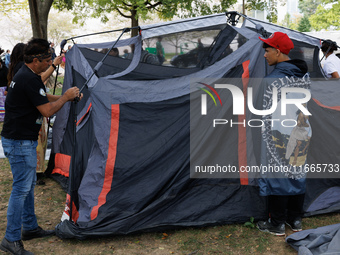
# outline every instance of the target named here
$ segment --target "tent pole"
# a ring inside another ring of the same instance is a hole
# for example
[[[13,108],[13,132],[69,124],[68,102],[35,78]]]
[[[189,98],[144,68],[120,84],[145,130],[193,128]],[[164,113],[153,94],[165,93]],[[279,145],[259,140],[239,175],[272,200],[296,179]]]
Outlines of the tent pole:
[[[74,120],[73,127],[73,148],[72,155],[71,159],[72,159],[71,171],[69,171],[70,185],[69,189],[70,191],[70,213],[69,218],[70,216],[70,221],[73,222],[72,214],[73,212],[73,201],[74,189],[72,184],[74,183],[73,179],[75,168],[76,170],[76,155],[77,149],[76,136],[77,116],[77,105],[79,100],[75,100],[72,102],[73,110],[73,114],[72,112],[73,118],[73,122]]]
[[[98,62],[96,66],[95,65],[94,70],[90,77],[87,80],[83,86],[80,90],[80,94],[82,92],[85,87],[87,87],[87,86],[89,82],[92,78],[98,72],[106,58],[114,47],[115,47],[118,41],[119,41],[123,34],[130,31],[130,28],[124,28],[122,32],[118,38],[107,53],[104,56],[102,60]]]
[[[123,31],[124,34],[126,32],[128,32],[133,29],[139,29],[140,31],[140,27],[138,26],[135,27],[127,28],[115,30],[106,31],[94,33],[82,35],[73,37],[66,39],[66,41],[68,40],[72,40],[74,42],[73,40],[79,38],[90,36],[103,34],[108,33]],[[129,29],[129,31],[126,31],[124,33],[124,30],[127,30],[125,29]]]
[[[54,85],[53,91],[53,95],[55,95],[56,88],[57,84],[57,80],[59,72],[59,66],[58,64],[56,71],[57,72]],[[61,43],[60,48],[61,48],[60,52],[60,56],[62,55],[63,49],[66,43],[66,40],[63,40]],[[51,118],[48,118],[47,133],[46,135],[47,137],[48,140],[49,130],[50,126]]]

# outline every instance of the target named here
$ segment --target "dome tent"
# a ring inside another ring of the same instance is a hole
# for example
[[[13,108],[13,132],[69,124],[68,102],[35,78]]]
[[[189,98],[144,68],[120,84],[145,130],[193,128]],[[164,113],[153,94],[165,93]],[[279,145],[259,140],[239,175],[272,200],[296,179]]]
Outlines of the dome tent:
[[[140,27],[140,36],[115,42],[86,44],[75,44],[67,54],[63,91],[72,86],[83,88],[84,98],[78,103],[69,103],[58,113],[53,129],[53,140],[51,157],[49,166],[52,177],[59,181],[67,191],[67,204],[62,221],[56,228],[58,236],[62,238],[80,238],[116,234],[123,234],[188,226],[200,226],[244,222],[253,216],[256,220],[267,218],[265,197],[260,197],[255,177],[241,174],[238,178],[190,178],[190,105],[192,91],[190,86],[193,80],[214,80],[238,78],[240,89],[247,85],[242,78],[264,77],[270,70],[263,57],[262,43],[258,38],[262,33],[285,32],[294,41],[295,49],[292,53],[307,61],[311,77],[323,77],[318,58],[320,40],[304,34],[247,17],[241,27],[232,24],[236,13],[226,13],[206,16]],[[142,45],[154,45],[160,36],[164,47],[174,46],[171,54],[177,54],[176,49],[180,44],[172,44],[176,39],[185,41],[182,48],[186,47],[185,43],[200,38],[209,50],[192,66],[181,68],[168,65],[153,65],[140,61],[143,52]],[[223,142],[227,152],[225,156],[226,160],[237,167],[243,164],[256,165],[256,135],[248,128],[237,127],[229,130]],[[339,210],[340,202],[336,195],[328,196],[331,201],[314,203],[317,198],[332,188],[336,190],[340,183],[335,179],[318,181],[309,179],[305,207],[308,215]],[[316,89],[314,93],[312,85],[312,96],[320,101],[312,101],[313,115],[328,118],[322,111],[330,111],[332,116],[339,114],[333,104],[335,100],[322,100],[323,91]],[[132,58],[119,58],[108,55],[101,65],[97,68],[104,55],[96,49],[109,49],[113,45],[120,49],[135,45]],[[324,150],[308,156],[308,160],[323,161]],[[319,149],[312,144],[323,144],[316,136],[311,142],[309,153]],[[340,127],[332,121],[333,133]],[[224,114],[233,118],[231,112],[226,108]],[[334,138],[332,148],[340,148]],[[254,94],[259,93],[254,86]]]

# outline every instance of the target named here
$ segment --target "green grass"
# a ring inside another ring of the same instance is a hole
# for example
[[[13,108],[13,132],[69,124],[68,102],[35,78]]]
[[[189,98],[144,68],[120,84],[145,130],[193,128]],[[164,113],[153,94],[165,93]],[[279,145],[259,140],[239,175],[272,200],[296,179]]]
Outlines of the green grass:
[[[61,95],[62,93],[62,85],[64,81],[64,76],[60,76],[60,74],[57,78],[57,85],[55,89],[55,93],[53,93],[54,91],[55,81],[55,77],[53,77],[53,82],[51,86],[53,87],[49,87],[49,89],[48,93],[50,94]]]
[[[57,82],[61,82],[59,83],[63,84],[64,78],[64,76],[59,76],[58,74],[57,81]]]
[[[58,88],[56,88],[55,93],[55,95],[61,95],[62,93],[62,87]],[[53,89],[52,90],[51,88],[50,93],[53,94]]]

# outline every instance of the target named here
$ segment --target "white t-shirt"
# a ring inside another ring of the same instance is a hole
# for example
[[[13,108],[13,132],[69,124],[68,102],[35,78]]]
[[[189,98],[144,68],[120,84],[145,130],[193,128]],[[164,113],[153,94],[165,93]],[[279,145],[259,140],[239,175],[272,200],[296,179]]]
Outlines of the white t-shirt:
[[[331,74],[337,71],[340,76],[340,58],[338,58],[333,52],[332,54],[328,56],[324,62],[323,70],[327,78],[328,78],[332,77]]]

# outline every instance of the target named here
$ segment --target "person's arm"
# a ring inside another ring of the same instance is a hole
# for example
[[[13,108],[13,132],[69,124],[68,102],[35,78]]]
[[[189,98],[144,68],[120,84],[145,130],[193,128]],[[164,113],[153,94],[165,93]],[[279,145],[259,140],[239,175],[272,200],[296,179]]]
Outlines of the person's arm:
[[[61,96],[62,95],[58,95],[46,94],[47,97],[50,102],[54,102],[58,100]],[[79,100],[80,98],[81,100],[83,96],[83,92],[82,94],[81,92]]]
[[[61,96],[62,95],[58,95],[46,94],[47,98],[48,98],[49,102],[54,102],[58,100]]]
[[[331,74],[332,78],[340,78],[339,74],[337,73],[339,72],[334,72],[332,73]]]
[[[46,71],[41,74],[41,78],[43,82],[43,83],[51,76],[55,69],[52,65],[46,70]],[[55,67],[60,64],[61,64],[63,56],[63,55],[56,57],[53,62],[53,64]]]
[[[53,100],[48,103],[41,105],[37,106],[37,108],[41,114],[45,117],[49,117],[58,112],[65,103],[69,101],[73,101],[75,98],[79,96],[79,88],[75,87],[72,87],[67,90],[62,96],[57,96],[49,95],[47,96],[48,100]]]

